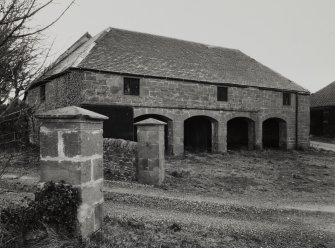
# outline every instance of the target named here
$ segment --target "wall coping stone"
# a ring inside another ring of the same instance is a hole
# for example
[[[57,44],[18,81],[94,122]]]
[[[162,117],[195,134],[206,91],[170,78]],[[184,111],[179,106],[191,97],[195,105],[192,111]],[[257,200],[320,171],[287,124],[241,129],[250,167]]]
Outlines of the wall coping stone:
[[[134,125],[140,126],[144,126],[159,125],[166,125],[166,123],[155,119],[153,118],[147,118],[149,119],[145,119],[145,120],[134,123]]]
[[[104,120],[108,119],[108,117],[76,106],[69,106],[67,107],[61,108],[48,111],[41,113],[35,115],[36,118],[43,119],[85,119],[100,120]]]

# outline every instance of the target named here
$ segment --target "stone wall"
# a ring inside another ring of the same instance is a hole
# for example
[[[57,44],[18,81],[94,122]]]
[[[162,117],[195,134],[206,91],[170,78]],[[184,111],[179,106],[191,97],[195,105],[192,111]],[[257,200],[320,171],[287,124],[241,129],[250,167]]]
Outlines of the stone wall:
[[[78,72],[71,72],[65,74],[50,81],[45,84],[45,101],[41,101],[40,96],[40,87],[29,89],[26,101],[29,106],[34,106],[36,111],[35,114],[54,109],[74,105],[79,106],[82,100],[81,98],[83,73]],[[30,134],[30,142],[38,144],[39,140],[39,128],[40,124],[39,120],[34,118],[31,123],[29,123],[31,131]]]
[[[46,88],[45,101],[40,101],[40,87],[36,87],[29,90],[27,98],[27,103],[31,106],[36,106],[38,110],[38,113],[49,110],[68,106],[75,105],[79,105],[82,101],[81,96],[82,88],[83,74],[79,72],[70,72],[52,80],[45,84]]]
[[[195,108],[216,110],[220,109],[240,111],[257,111],[262,108],[270,109],[274,109],[285,112],[290,111],[294,111],[295,107],[293,98],[292,105],[283,107],[282,92],[267,90],[261,90],[257,88],[249,87],[237,87],[229,86],[228,91],[228,102],[217,101],[217,86],[212,84],[199,83],[149,78],[141,78],[140,83],[140,96],[123,95],[123,76],[99,73],[88,72],[84,72],[82,99],[86,103],[96,104],[100,103],[111,104],[124,104],[136,106],[151,107]]]
[[[298,95],[298,148],[302,148],[303,149],[309,146],[310,125],[310,97],[305,95]]]
[[[217,85],[170,80],[147,78],[141,78],[140,85],[140,96],[123,95],[123,76],[90,72],[84,72],[84,76],[82,98],[85,104],[121,104],[135,106],[135,116],[147,114],[158,114],[169,118],[174,121],[175,126],[179,126],[183,124],[184,120],[194,115],[203,115],[212,117],[220,123],[226,123],[231,117],[248,116],[252,116],[253,120],[262,122],[268,118],[282,118],[287,124],[287,148],[291,149],[295,147],[296,137],[296,94],[291,92],[291,105],[287,106],[283,105],[283,92],[252,87],[228,87],[228,102],[217,101]],[[309,95],[304,95],[298,94],[299,103],[298,112],[298,147],[307,147],[309,140]],[[178,148],[179,144],[182,146],[183,132],[180,132],[180,136],[174,137],[178,139],[173,141],[175,148],[171,148],[180,152],[182,147]],[[218,151],[222,151],[226,150],[224,142],[220,142],[220,137],[216,145]],[[262,144],[256,144],[259,148]]]
[[[104,175],[106,179],[111,180],[115,180],[132,181],[136,180],[136,160],[137,146],[137,142],[128,141],[120,139],[107,139],[105,138],[103,143],[104,149],[103,155],[104,161]]]
[[[291,105],[287,106],[283,105],[283,92],[253,87],[238,87],[228,86],[228,102],[217,101],[217,85],[210,84],[144,77],[140,78],[140,96],[124,95],[123,90],[123,76],[113,74],[84,71],[72,71],[48,83],[46,89],[46,102],[41,104],[40,109],[51,109],[57,107],[69,105],[93,104],[133,106],[134,110],[134,117],[152,114],[163,116],[168,120],[169,137],[168,148],[170,154],[179,154],[183,152],[183,140],[184,136],[183,123],[187,118],[197,115],[212,117],[216,137],[213,141],[213,151],[226,152],[226,132],[227,122],[233,117],[245,117],[251,119],[255,124],[255,147],[262,148],[262,122],[269,118],[279,118],[285,121],[287,126],[287,149],[296,147],[296,137],[298,137],[298,147],[307,147],[309,143],[309,95],[297,94],[299,102],[298,113],[296,115],[296,94],[291,92]],[[29,91],[28,102],[36,102],[38,87]],[[298,122],[298,133],[296,136],[296,122]]]

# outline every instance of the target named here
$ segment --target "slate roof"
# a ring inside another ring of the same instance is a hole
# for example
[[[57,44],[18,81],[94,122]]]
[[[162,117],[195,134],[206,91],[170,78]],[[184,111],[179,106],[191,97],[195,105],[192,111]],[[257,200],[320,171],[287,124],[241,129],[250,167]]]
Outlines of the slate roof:
[[[307,90],[265,66],[238,50],[219,47],[154,35],[112,28],[108,28],[94,37],[90,38],[75,49],[68,49],[67,54],[60,59],[44,74],[43,79],[59,73],[69,68],[77,68],[98,70],[137,75],[142,76],[150,76],[216,83],[221,83],[260,87],[309,93]]]
[[[310,106],[311,108],[316,107],[326,107],[335,106],[335,82],[332,83],[321,89],[315,93],[311,95],[311,101]]]

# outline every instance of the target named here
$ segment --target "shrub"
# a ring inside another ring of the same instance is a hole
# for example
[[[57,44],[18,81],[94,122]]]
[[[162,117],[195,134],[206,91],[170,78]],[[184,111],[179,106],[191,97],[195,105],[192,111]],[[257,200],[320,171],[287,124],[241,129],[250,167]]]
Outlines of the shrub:
[[[77,210],[80,203],[80,197],[78,189],[75,188],[62,182],[58,183],[48,182],[39,190],[35,194],[35,199],[28,202],[27,206],[14,207],[2,209],[0,216],[0,224],[2,225],[2,229],[0,232],[0,247],[19,247],[24,243],[27,236],[31,231],[38,230],[46,230],[45,226],[48,225],[59,231],[63,230],[71,237],[75,236],[75,232],[77,225]]]

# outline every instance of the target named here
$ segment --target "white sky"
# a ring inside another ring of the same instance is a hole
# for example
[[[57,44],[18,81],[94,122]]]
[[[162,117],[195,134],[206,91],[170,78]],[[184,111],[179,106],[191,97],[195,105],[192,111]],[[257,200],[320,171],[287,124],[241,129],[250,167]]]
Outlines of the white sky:
[[[113,27],[155,34],[219,46],[238,49],[262,63],[313,92],[317,91],[335,80],[335,0],[76,0],[75,4],[58,23],[46,32],[48,38],[45,42],[49,44],[54,40],[52,52],[53,59],[67,48],[87,31],[93,36],[109,26]],[[71,0],[58,0],[58,3],[50,7],[38,16],[36,20],[38,24],[46,23],[56,16]]]

